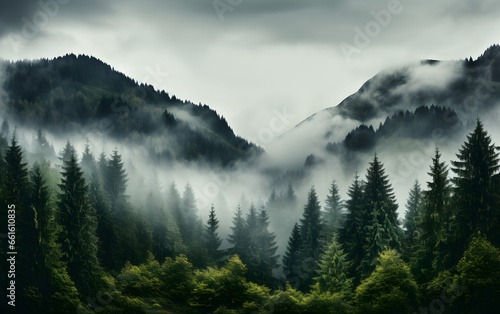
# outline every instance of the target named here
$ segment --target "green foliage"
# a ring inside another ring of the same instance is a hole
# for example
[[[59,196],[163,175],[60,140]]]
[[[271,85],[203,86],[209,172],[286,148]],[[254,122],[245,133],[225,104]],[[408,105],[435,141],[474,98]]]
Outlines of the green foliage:
[[[213,262],[217,262],[223,255],[222,251],[218,250],[222,242],[218,235],[217,230],[219,226],[219,220],[217,219],[214,206],[213,207],[213,203],[210,210],[209,217],[206,227],[207,239],[207,247],[208,253]]]
[[[261,312],[266,313],[281,313],[285,314],[292,313],[316,313],[320,314],[325,313],[350,313],[350,307],[347,302],[343,300],[341,294],[321,293],[314,291],[310,294],[306,294],[294,289],[289,285],[285,285],[285,289],[278,290],[268,298],[261,308]]]
[[[284,272],[287,280],[293,284],[294,284],[293,279],[297,278],[300,264],[300,248],[302,241],[300,237],[300,230],[298,225],[296,222],[289,238],[285,254],[283,258],[283,262]]]
[[[429,174],[432,180],[427,183],[428,190],[424,191],[424,201],[422,210],[419,215],[417,224],[418,236],[415,248],[415,253],[413,261],[413,267],[417,280],[422,283],[429,281],[433,278],[440,272],[452,266],[449,256],[453,254],[451,244],[452,236],[451,232],[452,214],[450,207],[451,199],[451,189],[448,178],[448,171],[445,163],[440,161],[441,155],[436,147],[435,155],[432,159],[433,164],[431,165]]]
[[[288,280],[306,293],[294,289],[289,284],[273,292],[278,283],[272,275],[279,259],[274,233],[270,231],[269,209],[276,210],[297,200],[290,184],[287,193],[272,193],[267,209],[251,206],[246,218],[238,206],[229,240],[233,247],[228,251],[242,254],[231,256],[223,266],[205,267],[221,258],[221,240],[217,233],[219,223],[212,205],[207,225],[203,226],[197,212],[194,193],[188,184],[182,198],[173,184],[164,202],[158,178],[154,178],[143,208],[135,208],[129,202],[126,193],[127,175],[120,155],[115,150],[108,161],[103,153],[96,162],[87,142],[80,166],[76,160],[76,151],[69,141],[62,152],[63,168],[61,175],[44,156],[50,155],[50,145],[40,130],[37,135],[35,149],[45,153],[25,153],[14,136],[9,146],[5,143],[5,160],[0,161],[0,200],[4,209],[7,202],[15,202],[19,217],[19,256],[24,256],[19,268],[19,301],[23,301],[21,312],[54,312],[163,313],[407,313],[416,308],[420,299],[421,311],[436,311],[435,305],[444,304],[448,313],[496,313],[500,304],[500,253],[489,240],[496,239],[497,216],[487,223],[482,217],[467,224],[462,216],[466,202],[473,200],[480,208],[498,210],[495,190],[498,178],[494,154],[477,163],[470,161],[480,155],[476,140],[492,148],[477,127],[470,145],[466,144],[459,154],[459,160],[467,148],[472,152],[464,163],[454,163],[459,171],[455,189],[466,194],[452,194],[446,166],[437,149],[429,174],[432,178],[422,194],[416,182],[407,202],[405,250],[412,248],[412,267],[420,283],[420,291],[407,266],[396,250],[387,248],[399,247],[402,232],[394,215],[396,208],[393,193],[382,165],[375,156],[368,171],[366,184],[355,178],[346,203],[347,215],[344,227],[336,226],[332,219],[322,219],[318,198],[314,189],[310,190],[301,222],[293,228],[283,262]],[[487,174],[479,183],[490,180],[491,186],[484,187],[485,203],[478,199],[474,189],[465,188],[464,182],[476,182],[468,166]],[[338,190],[333,182],[325,207],[329,213],[340,213]],[[464,236],[473,238],[458,265],[450,262]],[[101,264],[106,270],[121,269],[115,278],[101,270]],[[351,294],[352,290],[363,275],[367,277]],[[5,268],[5,252],[1,251],[1,265]],[[28,174],[26,160],[31,163],[35,161]],[[483,215],[483,211],[471,211],[467,214]],[[471,230],[486,230],[486,232],[467,234]],[[0,156],[3,146],[0,135]],[[57,203],[53,198],[60,191]],[[458,231],[453,240],[451,232]],[[59,190],[55,183],[60,180]],[[0,277],[4,281],[5,271]]]
[[[364,209],[362,213],[360,231],[362,237],[364,237],[364,243],[362,259],[358,269],[358,278],[366,278],[375,269],[375,261],[386,246],[396,250],[401,250],[401,246],[402,230],[400,229],[397,214],[397,206],[391,185],[383,167],[376,154],[375,155],[366,174],[366,182],[363,193]]]
[[[345,218],[345,214],[343,210],[344,205],[339,194],[339,190],[335,180],[333,180],[330,187],[328,196],[325,201],[325,206],[322,215],[325,228],[326,238],[329,238],[333,236],[333,233],[337,233],[342,227],[344,223]]]
[[[345,300],[343,299],[342,294],[338,293],[333,294],[329,292],[321,293],[314,291],[309,295],[305,298],[302,313],[315,313],[319,314],[326,313],[338,314],[347,313],[351,313],[351,308]]]
[[[418,234],[417,226],[418,218],[422,209],[422,193],[420,185],[417,179],[410,191],[408,199],[406,204],[406,208],[404,221],[403,226],[405,230],[404,233],[404,255],[406,261],[413,257],[413,252],[412,250],[417,242]]]
[[[500,214],[499,199],[497,182],[493,179],[500,169],[498,148],[492,143],[492,139],[484,129],[480,120],[478,119],[474,131],[467,136],[467,141],[462,145],[457,155],[458,161],[452,161],[452,169],[456,176],[453,180],[455,187],[454,193],[457,212],[456,219],[456,233],[457,248],[462,248],[455,251],[461,254],[466,244],[476,231],[480,231],[493,241],[496,246],[500,245],[500,238],[498,238],[498,226]]]
[[[75,159],[75,155],[71,153],[70,159],[64,163],[61,182],[60,186],[61,192],[58,203],[60,223],[63,227],[60,238],[65,259],[68,261],[68,272],[75,283],[80,293],[87,296],[96,291],[100,276],[100,268],[97,256],[97,252],[98,248],[97,243],[96,230],[97,224],[95,214],[95,210],[90,206],[88,198],[88,192],[83,175]]]
[[[233,226],[231,226],[232,233],[228,236],[228,242],[234,246],[229,250],[233,254],[244,256],[248,247],[248,239],[246,230],[246,226],[242,211],[240,206],[238,205],[235,213],[233,219]]]
[[[356,288],[355,297],[356,313],[409,313],[417,305],[418,299],[418,288],[409,268],[394,249],[383,252],[380,256],[375,271]]]
[[[312,187],[308,194],[308,201],[304,208],[302,219],[300,221],[300,235],[301,243],[299,251],[301,264],[299,265],[300,278],[298,282],[300,290],[307,291],[313,282],[312,279],[316,274],[317,264],[321,247],[321,237],[323,226],[321,219],[321,209],[315,189]]]
[[[46,59],[14,62],[0,62],[4,72],[3,92],[0,100],[5,106],[6,110],[12,117],[29,125],[37,125],[55,132],[76,132],[86,128],[106,132],[109,137],[119,139],[134,137],[138,142],[147,143],[146,139],[153,134],[165,138],[169,145],[159,151],[151,146],[146,148],[153,159],[189,161],[202,161],[225,166],[237,161],[262,152],[260,148],[235,135],[225,119],[207,106],[179,100],[163,91],[157,91],[152,86],[138,83],[95,58],[83,55],[68,55],[50,60]],[[198,123],[188,123],[175,117],[168,110],[172,108],[183,110],[187,114],[195,118]],[[2,134],[9,134],[9,126],[5,122]],[[95,121],[106,121],[110,124],[94,125]]]
[[[320,293],[329,293],[333,294],[337,293],[346,294],[350,293],[352,284],[352,280],[347,277],[347,271],[349,264],[346,258],[346,256],[334,236],[326,250],[320,257],[319,266],[317,271],[318,277],[313,278],[316,283],[314,289]]]
[[[305,301],[305,295],[301,292],[292,288],[290,285],[286,285],[285,289],[276,291],[267,301],[264,306],[267,311],[271,313],[281,314],[296,313],[304,313],[303,309],[303,305]]]
[[[340,241],[343,245],[344,249],[347,254],[347,258],[351,261],[351,265],[349,268],[349,272],[351,276],[355,274],[357,269],[361,263],[364,253],[363,249],[367,241],[367,240],[362,233],[363,221],[365,214],[365,208],[363,205],[363,182],[360,181],[358,175],[356,174],[354,181],[348,190],[348,194],[349,198],[346,203],[347,215],[345,224],[343,229],[340,230]]]
[[[270,289],[266,287],[257,285],[246,281],[245,276],[247,269],[237,255],[232,255],[223,268],[210,267],[205,270],[200,270],[195,272],[195,280],[196,282],[191,303],[192,306],[203,308],[216,308],[222,305],[228,306],[233,308],[240,307],[246,304],[246,307],[254,307],[269,298]]]
[[[458,299],[456,303],[458,308],[464,309],[464,313],[476,313],[477,309],[481,308],[481,313],[496,313],[500,305],[500,250],[496,248],[488,241],[484,235],[477,234],[470,243],[462,258],[457,265],[458,275],[458,284],[462,286],[464,292]]]

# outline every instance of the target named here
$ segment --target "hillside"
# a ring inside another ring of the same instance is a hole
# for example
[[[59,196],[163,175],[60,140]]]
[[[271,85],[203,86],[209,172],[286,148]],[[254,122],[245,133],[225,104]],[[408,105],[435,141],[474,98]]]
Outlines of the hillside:
[[[140,84],[97,59],[89,56],[71,54],[50,60],[45,59],[32,61],[1,62],[3,92],[0,99],[2,105],[2,114],[14,121],[16,125],[35,129],[40,128],[58,134],[74,133],[100,140],[112,139],[120,142],[138,146],[150,152],[151,157],[158,160],[201,161],[226,166],[238,160],[245,160],[252,154],[259,154],[261,149],[234,134],[225,119],[207,106],[180,100],[164,91],[158,91],[151,85]]]
[[[357,92],[349,96],[336,106],[330,107],[316,113],[307,118],[282,137],[298,138],[302,134],[315,133],[325,138],[325,143],[341,141],[353,127],[363,123],[377,125],[388,117],[402,111],[413,111],[419,107],[435,105],[452,109],[457,115],[463,125],[474,125],[477,115],[485,116],[496,107],[500,98],[500,46],[494,45],[489,48],[477,59],[468,58],[464,60],[454,61],[448,61],[426,60],[404,66],[385,69],[364,83]]]

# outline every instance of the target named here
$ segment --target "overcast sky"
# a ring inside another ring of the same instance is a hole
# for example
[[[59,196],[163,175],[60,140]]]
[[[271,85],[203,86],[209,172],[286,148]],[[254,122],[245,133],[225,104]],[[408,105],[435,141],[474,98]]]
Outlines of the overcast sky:
[[[207,104],[224,115],[237,134],[251,139],[274,122],[273,117],[285,111],[287,124],[273,129],[279,133],[317,111],[335,105],[359,88],[361,84],[385,67],[421,59],[462,59],[469,56],[476,58],[489,46],[500,41],[500,1],[490,0],[440,1],[382,0],[335,1],[331,0],[147,0],[143,1],[117,0],[70,0],[12,1],[0,0],[0,57],[13,60],[28,58],[51,58],[69,53],[93,55],[140,82],[147,82],[180,98]]]

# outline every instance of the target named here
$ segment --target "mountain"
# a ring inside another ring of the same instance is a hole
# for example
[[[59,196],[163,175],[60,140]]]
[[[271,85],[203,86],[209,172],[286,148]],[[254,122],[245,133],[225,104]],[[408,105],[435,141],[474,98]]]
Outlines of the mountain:
[[[156,160],[167,161],[175,160],[186,162],[196,161],[225,166],[247,159],[254,154],[259,154],[263,151],[251,143],[235,135],[225,119],[207,106],[177,99],[164,91],[156,91],[152,85],[140,84],[97,59],[89,56],[70,54],[50,60],[22,61],[14,62],[4,61],[0,63],[1,91],[0,97],[2,116],[7,117],[17,126],[35,129],[41,128],[55,134],[68,134],[75,133],[101,141],[111,140],[149,152],[149,156]]]
[[[303,161],[307,154],[320,154],[326,150],[334,154],[339,153],[342,146],[342,151],[368,151],[379,150],[382,141],[375,141],[375,133],[383,134],[382,130],[377,131],[389,117],[403,115],[416,119],[419,126],[404,130],[390,127],[392,131],[384,130],[386,138],[392,133],[401,138],[406,136],[413,137],[424,129],[429,128],[427,119],[440,120],[440,126],[449,131],[448,135],[454,134],[459,136],[472,125],[474,125],[477,117],[487,117],[498,108],[500,96],[500,45],[490,46],[478,59],[469,58],[457,61],[448,61],[426,60],[404,66],[385,69],[364,83],[357,92],[349,96],[336,106],[328,108],[311,115],[282,136],[281,140],[285,143],[292,142],[299,146],[298,139],[302,139],[304,147],[309,147],[301,157]],[[432,112],[433,117],[424,118],[423,113],[425,107]],[[424,132],[420,139],[430,139],[432,134]]]

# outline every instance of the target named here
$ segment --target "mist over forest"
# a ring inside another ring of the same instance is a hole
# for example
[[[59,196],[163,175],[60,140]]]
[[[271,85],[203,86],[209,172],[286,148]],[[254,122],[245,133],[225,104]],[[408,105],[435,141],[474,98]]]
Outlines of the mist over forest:
[[[479,304],[496,307],[499,295],[498,281],[479,285],[467,265],[476,262],[483,268],[494,267],[493,279],[500,279],[500,263],[498,146],[500,142],[500,46],[493,45],[477,58],[454,61],[427,60],[384,70],[363,84],[359,90],[336,106],[322,110],[264,144],[252,142],[237,135],[220,112],[139,83],[94,57],[70,54],[51,59],[0,62],[0,157],[0,169],[2,205],[15,204],[18,211],[19,255],[26,259],[35,252],[34,260],[19,265],[19,280],[25,288],[17,301],[24,312],[41,305],[45,311],[90,313],[100,308],[109,312],[149,312],[286,313],[295,306],[305,313],[343,312],[389,313],[384,303],[404,291],[402,299],[395,301],[396,312],[408,313],[432,301],[445,288],[468,291],[446,305],[451,314],[461,307],[473,310]],[[387,295],[376,289],[377,279],[386,283],[388,270],[395,269],[400,285]],[[484,190],[467,189],[473,181]],[[490,263],[473,254],[481,250]],[[2,269],[7,267],[2,248]],[[34,273],[39,284],[29,283]],[[370,300],[370,293],[378,293],[376,300]],[[488,293],[481,296],[475,288]]]

